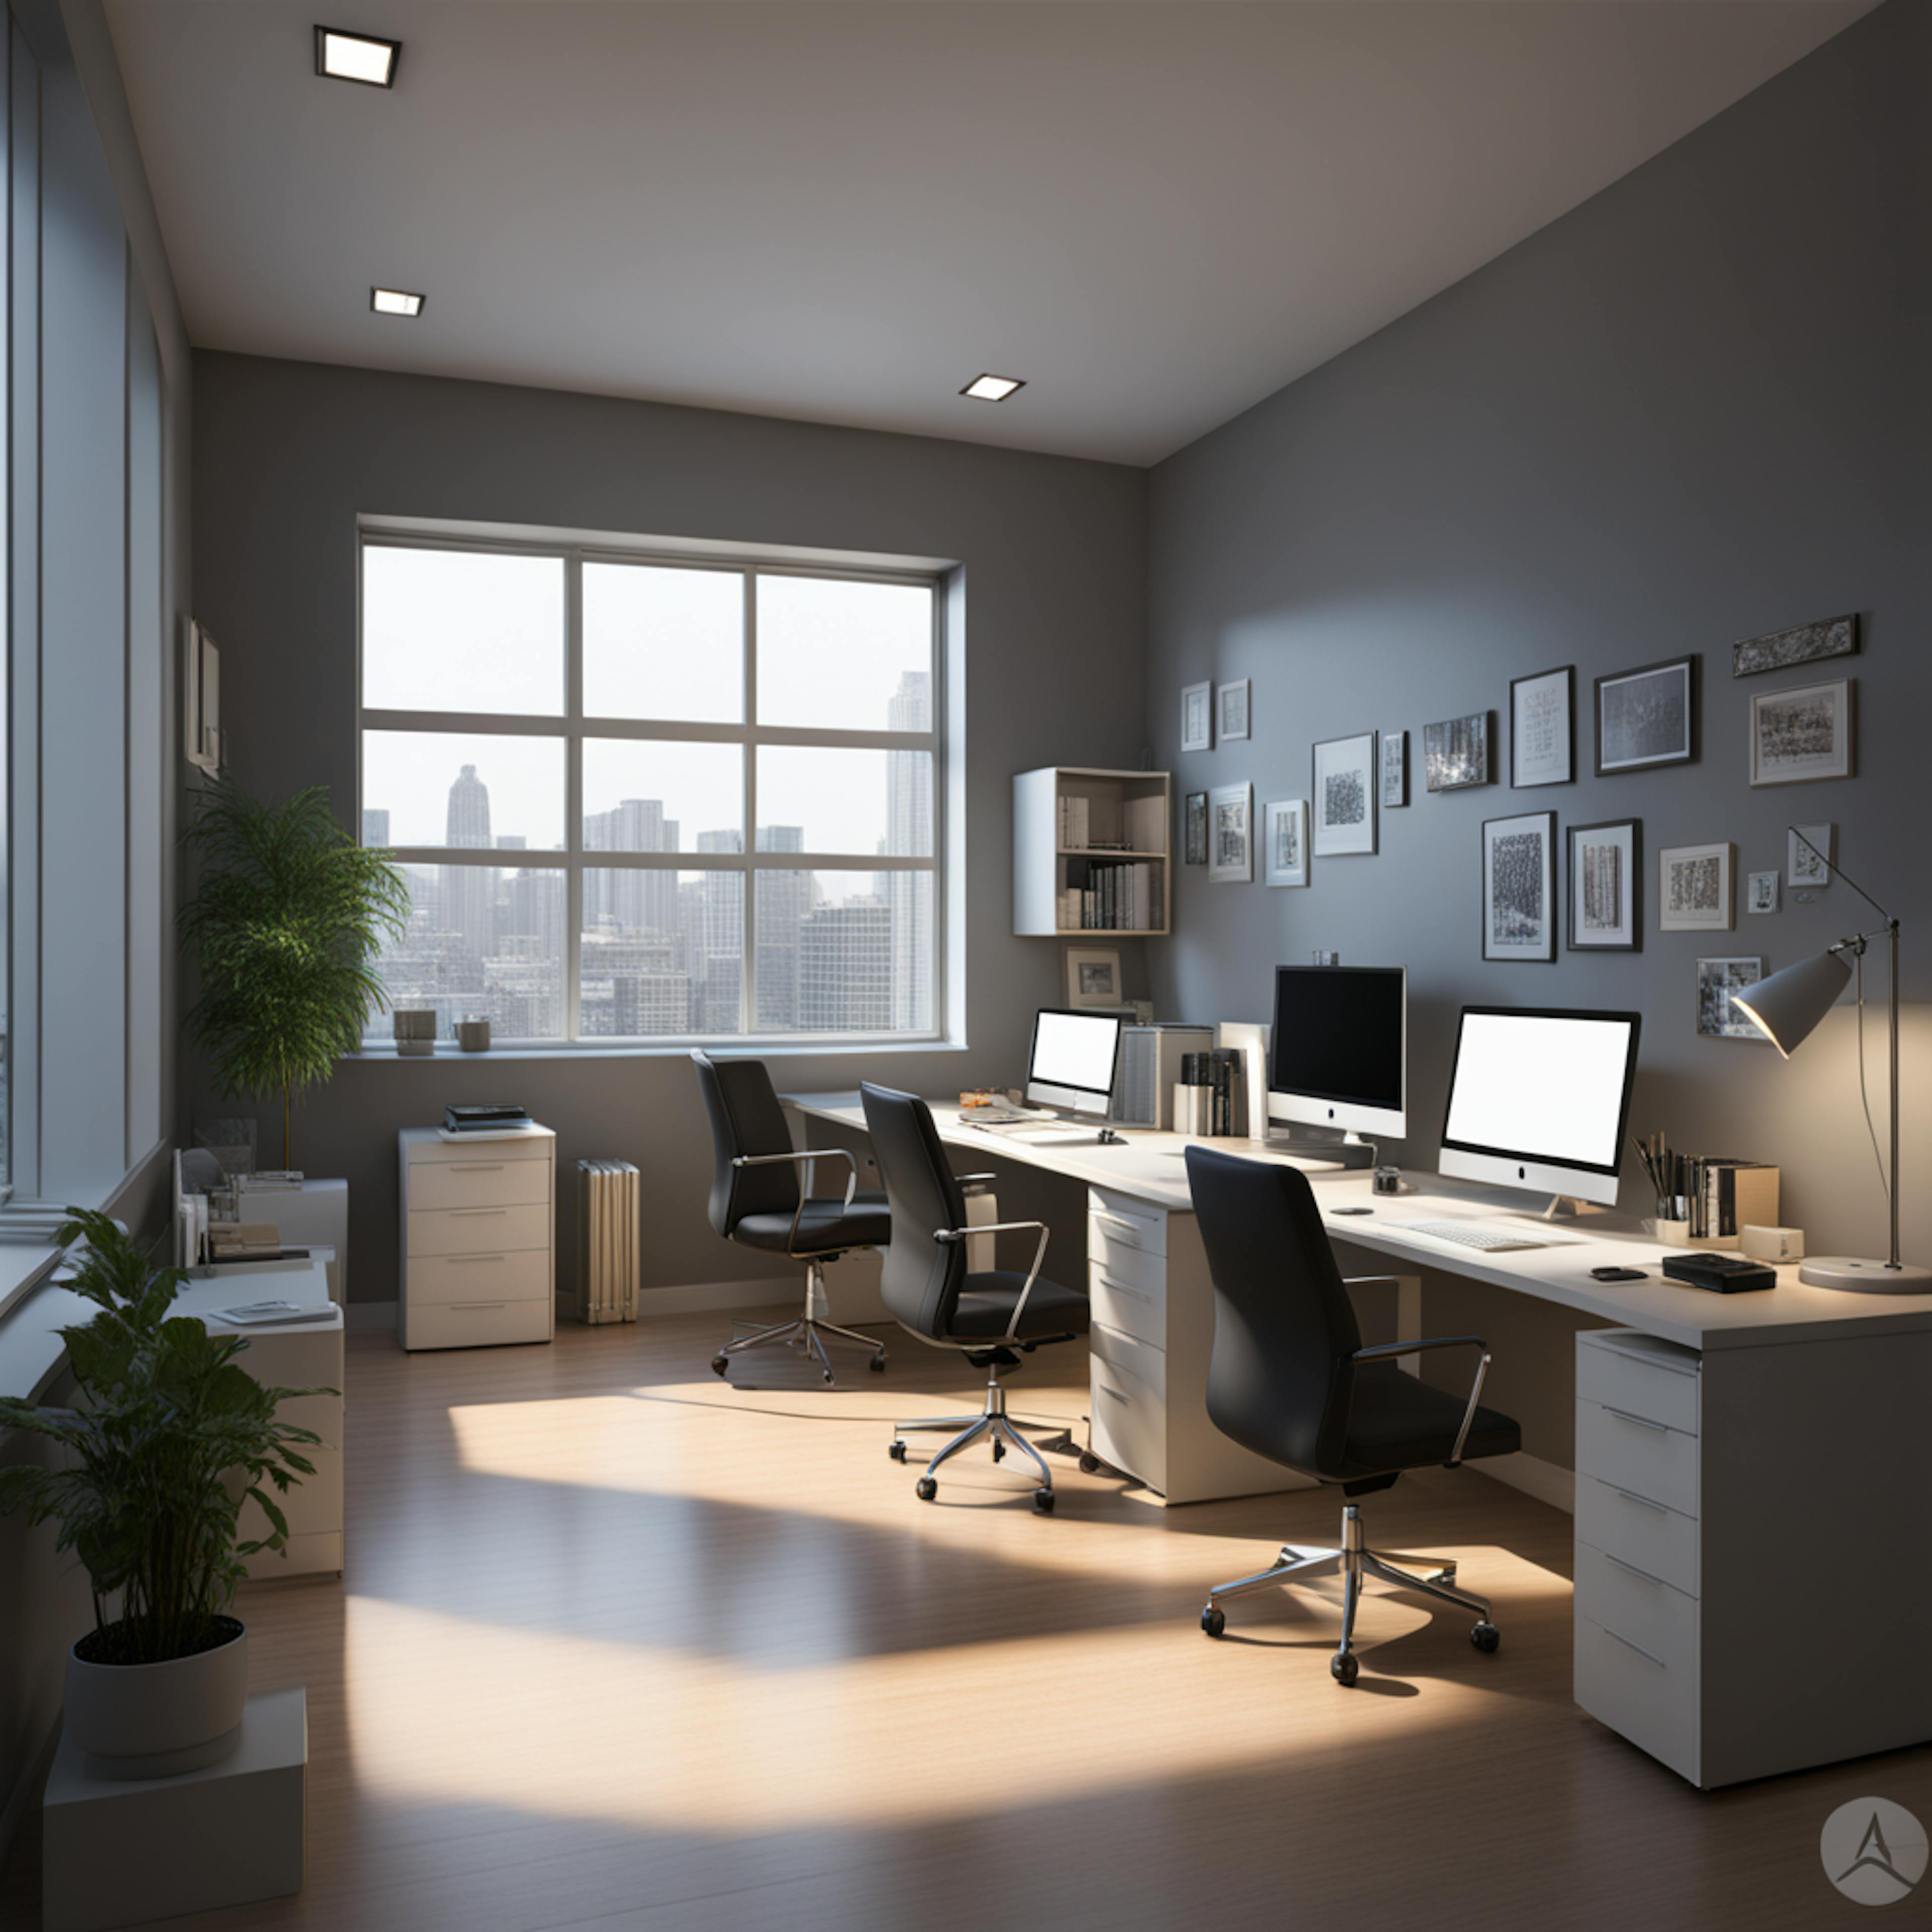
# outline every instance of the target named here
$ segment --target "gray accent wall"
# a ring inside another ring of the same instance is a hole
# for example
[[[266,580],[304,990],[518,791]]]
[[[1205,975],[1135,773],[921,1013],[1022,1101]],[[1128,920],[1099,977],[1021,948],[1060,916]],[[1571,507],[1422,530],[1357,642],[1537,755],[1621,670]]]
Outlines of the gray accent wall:
[[[1333,948],[1346,964],[1406,963],[1412,971],[1411,1136],[1395,1157],[1433,1167],[1456,1015],[1464,1002],[1641,1009],[1644,1037],[1633,1124],[1690,1149],[1781,1164],[1784,1220],[1805,1228],[1813,1251],[1882,1251],[1884,1208],[1860,1106],[1849,1004],[1786,1064],[1768,1046],[1697,1035],[1693,964],[1700,956],[1762,955],[1775,970],[1871,920],[1848,886],[1756,918],[1743,911],[1744,874],[1784,866],[1788,822],[1835,821],[1843,862],[1905,920],[1906,1250],[1932,1259],[1932,1202],[1921,1186],[1932,1142],[1932,872],[1924,840],[1932,725],[1927,236],[1932,233],[1932,123],[1923,110],[1932,10],[1893,0],[1630,176],[1399,322],[1161,464],[1150,475],[1149,720],[1180,793],[1251,779],[1262,802],[1308,796],[1316,741],[1393,727],[1410,733],[1411,803],[1382,815],[1378,855],[1316,859],[1307,890],[1210,885],[1204,869],[1179,868],[1175,938],[1149,951],[1161,1011],[1189,1019],[1268,1018],[1273,966]],[[1637,955],[1560,952],[1557,964],[1484,964],[1478,928],[1482,820],[1550,808],[1568,826],[1634,816],[1642,821],[1646,930]],[[1510,679],[1567,664],[1576,667],[1576,783],[1512,791],[1504,728],[1492,787],[1429,795],[1419,771],[1424,724],[1484,709],[1506,725]],[[1592,680],[1690,652],[1702,654],[1702,757],[1645,776],[1592,776]],[[1849,780],[1753,790],[1747,773],[1750,693],[1846,674],[1857,682],[1857,775]],[[1656,854],[1665,846],[1736,841],[1739,911],[1730,933],[1659,932]],[[1734,682],[1730,641],[1850,611],[1862,617],[1862,656]],[[1252,740],[1182,757],[1178,694],[1192,680],[1252,679]],[[1874,1110],[1885,1102],[1881,1007],[1869,1040]],[[1640,1179],[1625,1177],[1623,1206],[1648,1213]]]
[[[1011,934],[1010,780],[1013,772],[1049,763],[1138,764],[1146,735],[1140,670],[1144,647],[1144,472],[1124,467],[928,440],[554,392],[200,352],[195,360],[197,614],[221,645],[224,717],[234,777],[265,795],[323,783],[350,824],[356,777],[356,523],[358,514],[440,518],[954,559],[964,610],[966,1050],[773,1057],[782,1088],[842,1089],[873,1077],[930,1094],[1022,1078],[1032,1012],[1064,997],[1060,946]],[[382,1302],[396,1294],[396,1130],[437,1120],[447,1102],[515,1100],[557,1130],[561,1164],[589,1155],[634,1160],[644,1172],[646,1287],[795,1276],[796,1270],[718,1241],[704,1217],[711,1156],[686,1057],[661,1052],[398,1061],[386,1054],[351,1060],[297,1114],[296,1164],[351,1182],[351,1298]],[[273,1109],[220,1104],[191,1059],[184,1076],[184,1112],[257,1112],[267,1140]],[[560,1260],[568,1281],[571,1226],[563,1216]]]

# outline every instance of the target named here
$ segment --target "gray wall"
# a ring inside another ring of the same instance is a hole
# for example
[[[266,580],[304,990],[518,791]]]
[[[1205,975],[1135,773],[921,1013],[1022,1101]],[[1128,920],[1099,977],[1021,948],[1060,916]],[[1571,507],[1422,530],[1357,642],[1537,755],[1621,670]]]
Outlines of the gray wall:
[[[1768,1046],[1700,1038],[1694,1030],[1693,962],[1701,955],[1762,954],[1774,970],[1865,922],[1865,909],[1844,885],[1768,917],[1742,913],[1743,873],[1783,866],[1787,822],[1835,820],[1844,862],[1904,918],[1907,998],[1932,994],[1932,869],[1924,854],[1924,788],[1932,715],[1925,236],[1932,232],[1932,126],[1922,110],[1932,11],[1894,0],[1627,178],[1381,333],[1160,465],[1150,478],[1149,707],[1158,756],[1185,790],[1252,778],[1258,802],[1309,796],[1313,742],[1395,726],[1411,733],[1412,804],[1382,815],[1378,856],[1316,860],[1308,890],[1210,886],[1204,870],[1180,868],[1175,939],[1150,953],[1161,1010],[1184,1017],[1267,1018],[1272,966],[1333,947],[1347,963],[1404,962],[1412,970],[1412,1164],[1432,1166],[1455,1014],[1463,1002],[1640,1007],[1646,1025],[1634,1123],[1686,1148],[1781,1163],[1786,1220],[1807,1228],[1814,1252],[1882,1246],[1882,1205],[1859,1106],[1848,1008],[1785,1065]],[[1579,771],[1590,772],[1593,678],[1693,651],[1703,654],[1702,756],[1692,766],[1512,792],[1504,730],[1495,787],[1432,796],[1420,789],[1424,724],[1484,708],[1506,722],[1510,678],[1570,663],[1576,666]],[[1646,931],[1640,955],[1560,955],[1558,964],[1484,964],[1479,946],[1480,824],[1486,818],[1553,808],[1565,826],[1633,816],[1643,823]],[[1857,776],[1849,781],[1753,791],[1747,781],[1747,714],[1752,692],[1849,673],[1858,682]],[[1740,911],[1731,934],[1658,932],[1655,854],[1664,846],[1736,841]],[[1729,642],[1849,610],[1862,615],[1864,654],[1796,674],[1732,681]],[[1182,758],[1178,692],[1190,680],[1252,678],[1254,740]],[[1906,1174],[1923,1174],[1932,1143],[1932,1015],[1908,1010]],[[1908,1251],[1932,1258],[1932,1198],[1907,1185]],[[1882,1106],[1883,1053],[1874,1038],[1874,1100]],[[1640,1183],[1626,1178],[1624,1205],[1646,1212]]]
[[[211,354],[196,356],[196,612],[223,646],[224,711],[234,775],[245,788],[271,795],[322,782],[346,817],[356,782],[356,520],[358,513],[440,518],[950,557],[965,567],[968,1052],[788,1056],[774,1062],[781,1086],[822,1090],[881,1076],[924,1092],[1020,1076],[1033,1010],[1060,996],[1060,948],[1011,936],[1010,776],[1049,762],[1136,764],[1146,737],[1141,686],[1144,579],[1143,472],[958,444],[559,393]],[[297,1164],[352,1183],[352,1298],[385,1300],[395,1294],[395,1130],[436,1120],[446,1102],[514,1098],[559,1131],[560,1162],[590,1154],[635,1160],[645,1174],[647,1287],[788,1274],[716,1240],[704,1216],[710,1158],[682,1054],[451,1060],[351,1060],[298,1115]],[[206,1112],[215,1101],[204,1079],[190,1073],[185,1103]]]

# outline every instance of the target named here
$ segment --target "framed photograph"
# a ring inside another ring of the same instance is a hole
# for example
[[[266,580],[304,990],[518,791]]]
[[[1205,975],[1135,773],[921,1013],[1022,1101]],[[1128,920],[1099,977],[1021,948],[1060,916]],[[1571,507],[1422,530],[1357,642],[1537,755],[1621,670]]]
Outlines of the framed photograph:
[[[1246,679],[1220,685],[1216,690],[1216,735],[1218,742],[1249,740],[1250,734],[1251,681]]]
[[[1732,644],[1733,678],[1794,668],[1802,664],[1858,653],[1859,648],[1858,617],[1854,614]]]
[[[1598,776],[1692,761],[1696,757],[1696,658],[1690,656],[1595,680],[1596,770]]]
[[[1852,775],[1852,680],[1838,680],[1751,695],[1750,783],[1761,786],[1847,778]]]
[[[1428,724],[1424,727],[1424,764],[1426,789],[1432,792],[1480,786],[1490,783],[1490,713],[1481,712],[1464,717]]]
[[[1574,782],[1574,666],[1568,666],[1511,681],[1510,785],[1516,789]]]
[[[1570,887],[1568,944],[1570,950],[1641,950],[1641,822],[1630,819],[1569,828],[1568,879]]]
[[[1374,853],[1376,849],[1376,734],[1372,733],[1318,743],[1313,747],[1312,810],[1312,850],[1315,856]]]
[[[1214,687],[1210,682],[1204,682],[1184,687],[1181,694],[1181,752],[1205,752],[1212,748]]]
[[[1408,780],[1407,760],[1407,736],[1406,729],[1399,728],[1379,734],[1378,744],[1381,778],[1380,800],[1383,810],[1406,807],[1408,802]]]
[[[1264,808],[1265,882],[1268,886],[1282,887],[1305,886],[1309,884],[1307,800],[1298,800],[1268,802]]]
[[[1781,876],[1777,870],[1754,872],[1747,875],[1746,910],[1750,915],[1774,914],[1780,910],[1781,901]]]
[[[1786,879],[1792,888],[1817,889],[1828,886],[1832,878],[1832,867],[1835,862],[1835,824],[1800,825],[1789,829]]]
[[[1758,982],[1765,976],[1765,960],[1761,957],[1702,958],[1696,961],[1696,1024],[1698,1034],[1705,1036],[1750,1040],[1770,1044],[1762,1031],[1731,1003],[1730,995]]]
[[[1188,794],[1184,796],[1182,851],[1184,864],[1204,866],[1208,862],[1208,795],[1204,791]]]
[[[1483,958],[1486,961],[1552,962],[1556,957],[1555,854],[1556,814],[1543,812],[1486,820],[1483,826]]]
[[[1732,930],[1733,924],[1733,875],[1735,848],[1730,842],[1663,849],[1660,853],[1659,928],[1663,931]]]
[[[1121,995],[1120,953],[1117,948],[1068,947],[1066,956],[1067,1005],[1072,1008],[1118,1009],[1126,1004]]]
[[[1243,784],[1214,788],[1210,795],[1210,880],[1215,884],[1251,882],[1253,876],[1252,841],[1252,785]]]

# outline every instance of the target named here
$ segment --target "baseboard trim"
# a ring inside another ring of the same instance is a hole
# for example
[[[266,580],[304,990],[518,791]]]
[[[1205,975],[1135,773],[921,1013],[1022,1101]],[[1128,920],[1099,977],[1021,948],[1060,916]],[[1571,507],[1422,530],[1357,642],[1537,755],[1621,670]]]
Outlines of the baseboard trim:
[[[790,1310],[802,1306],[803,1280],[802,1274],[794,1282],[776,1277],[643,1288],[637,1298],[639,1319],[654,1315],[782,1306]]]
[[[1574,1516],[1575,1511],[1575,1478],[1574,1472],[1520,1451],[1504,1456],[1486,1458],[1467,1466]]]
[[[392,1300],[370,1302],[348,1302],[344,1307],[344,1324],[346,1330],[394,1330],[398,1327],[398,1302]]]

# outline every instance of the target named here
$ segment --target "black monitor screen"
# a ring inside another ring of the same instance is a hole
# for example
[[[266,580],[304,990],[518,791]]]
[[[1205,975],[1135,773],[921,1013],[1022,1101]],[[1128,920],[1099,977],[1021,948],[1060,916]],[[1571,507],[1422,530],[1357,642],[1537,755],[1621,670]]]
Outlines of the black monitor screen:
[[[1284,967],[1277,968],[1276,1000],[1270,1052],[1270,1086],[1274,1092],[1396,1111],[1404,1107],[1405,970],[1401,968]]]

